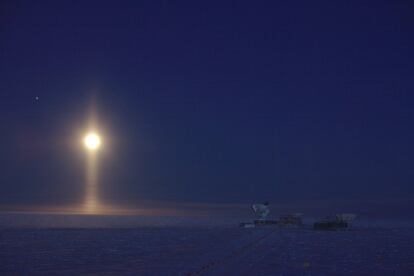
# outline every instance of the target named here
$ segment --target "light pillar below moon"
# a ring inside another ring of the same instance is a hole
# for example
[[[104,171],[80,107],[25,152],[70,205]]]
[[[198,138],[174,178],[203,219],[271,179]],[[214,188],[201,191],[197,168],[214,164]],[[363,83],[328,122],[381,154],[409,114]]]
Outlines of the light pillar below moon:
[[[99,209],[98,190],[98,176],[97,151],[100,145],[101,141],[99,135],[94,133],[90,133],[84,137],[84,142],[85,146],[88,151],[87,154],[86,189],[85,193],[84,212],[91,214],[97,213]]]

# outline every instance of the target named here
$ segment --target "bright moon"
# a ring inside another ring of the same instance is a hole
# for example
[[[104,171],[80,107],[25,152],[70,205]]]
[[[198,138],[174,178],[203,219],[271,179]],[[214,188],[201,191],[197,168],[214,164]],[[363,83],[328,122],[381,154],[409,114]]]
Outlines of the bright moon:
[[[84,143],[87,149],[94,150],[98,149],[101,143],[101,140],[99,136],[95,133],[90,133],[86,135],[84,139]]]

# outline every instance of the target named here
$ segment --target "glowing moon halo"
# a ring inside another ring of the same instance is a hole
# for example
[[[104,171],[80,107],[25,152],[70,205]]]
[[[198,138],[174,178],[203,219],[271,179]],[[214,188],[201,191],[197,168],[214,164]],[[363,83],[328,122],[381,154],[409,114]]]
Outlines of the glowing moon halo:
[[[91,132],[92,133],[88,133],[84,138],[84,144],[87,149],[92,150],[96,150],[100,147],[101,143],[101,139],[99,135],[95,133]]]

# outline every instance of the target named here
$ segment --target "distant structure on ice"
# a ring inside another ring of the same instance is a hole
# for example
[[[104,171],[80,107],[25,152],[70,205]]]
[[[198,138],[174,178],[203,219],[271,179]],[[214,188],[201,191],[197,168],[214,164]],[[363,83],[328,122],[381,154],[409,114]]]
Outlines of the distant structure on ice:
[[[282,215],[279,218],[279,220],[273,220],[267,218],[270,212],[269,205],[268,201],[261,204],[253,204],[251,208],[255,215],[260,218],[253,220],[253,222],[244,222],[240,223],[240,227],[248,228],[252,228],[260,226],[268,226],[291,227],[303,227],[302,216],[304,216],[300,213],[294,213]],[[348,229],[352,222],[356,217],[356,214],[346,213],[340,213],[335,215],[326,217],[318,221],[313,224],[313,228],[316,230],[333,230]]]
[[[329,216],[319,221],[314,223],[314,229],[319,230],[336,230],[349,228],[352,222],[356,217],[357,216],[355,214],[345,213],[342,214],[338,214],[331,216]]]
[[[292,213],[294,214],[281,215],[279,218],[278,224],[281,226],[302,226],[302,218],[303,214],[301,213]]]
[[[252,204],[251,208],[256,216],[257,215],[259,218],[254,220],[253,222],[241,223],[240,226],[246,228],[252,228],[258,226],[293,226],[297,227],[302,225],[302,214],[298,213],[293,214],[289,214],[280,216],[279,220],[275,220],[267,219],[267,217],[270,213],[269,204],[270,203],[266,202],[262,204]]]

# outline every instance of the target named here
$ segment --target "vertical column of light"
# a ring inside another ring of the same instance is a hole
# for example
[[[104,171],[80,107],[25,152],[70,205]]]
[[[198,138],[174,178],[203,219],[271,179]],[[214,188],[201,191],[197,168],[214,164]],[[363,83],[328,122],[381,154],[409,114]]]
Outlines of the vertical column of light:
[[[99,205],[98,194],[98,184],[97,173],[98,175],[97,166],[97,158],[98,150],[101,144],[101,139],[99,135],[95,132],[91,130],[84,138],[84,144],[87,150],[87,173],[86,180],[85,203],[85,213],[97,213]]]

